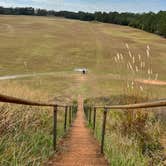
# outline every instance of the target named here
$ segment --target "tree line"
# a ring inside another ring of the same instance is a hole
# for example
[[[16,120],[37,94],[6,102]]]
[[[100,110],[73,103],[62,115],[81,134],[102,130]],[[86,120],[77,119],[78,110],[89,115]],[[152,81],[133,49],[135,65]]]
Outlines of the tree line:
[[[76,19],[84,21],[97,21],[105,23],[110,23],[122,25],[129,26],[136,28],[138,28],[145,31],[161,35],[165,37],[166,37],[166,11],[161,11],[157,13],[150,12],[148,13],[131,13],[125,12],[127,13],[109,12],[110,13],[104,12],[94,12],[96,13],[80,12],[58,11],[51,10],[39,9],[35,9],[31,7],[19,8],[10,8],[0,7],[0,14],[13,15],[25,15],[44,16],[55,16],[73,19]]]

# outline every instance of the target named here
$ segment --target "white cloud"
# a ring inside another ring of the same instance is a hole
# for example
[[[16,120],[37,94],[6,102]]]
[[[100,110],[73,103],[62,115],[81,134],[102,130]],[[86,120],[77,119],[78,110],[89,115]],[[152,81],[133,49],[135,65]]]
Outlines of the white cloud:
[[[14,4],[12,3],[1,1],[0,4],[0,6],[12,6]]]
[[[42,8],[58,10],[62,10],[79,11],[86,11],[90,12],[97,11],[109,11],[132,12],[136,12],[153,11],[164,10],[166,5],[164,5],[166,1],[163,0],[161,4],[161,0],[153,0],[149,1],[141,0],[132,0],[134,1],[128,0],[123,1],[121,0],[104,0],[100,1],[94,0],[70,0],[72,1],[66,0],[0,0],[0,6],[10,6],[14,7],[19,6],[17,7],[24,6],[31,6],[37,8]]]

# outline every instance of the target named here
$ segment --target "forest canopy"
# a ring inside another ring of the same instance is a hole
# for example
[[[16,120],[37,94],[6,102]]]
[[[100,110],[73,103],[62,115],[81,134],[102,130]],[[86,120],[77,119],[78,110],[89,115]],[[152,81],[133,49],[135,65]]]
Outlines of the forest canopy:
[[[108,12],[96,12],[94,13],[82,12],[58,11],[41,9],[37,9],[30,7],[18,8],[10,8],[0,7],[0,14],[11,15],[22,15],[43,16],[55,16],[73,19],[76,19],[84,21],[97,21],[105,23],[110,23],[122,25],[129,26],[143,30],[160,35],[166,37],[166,11],[161,11],[157,13],[150,12],[148,13],[130,13],[126,12],[124,13],[112,12],[106,13]]]

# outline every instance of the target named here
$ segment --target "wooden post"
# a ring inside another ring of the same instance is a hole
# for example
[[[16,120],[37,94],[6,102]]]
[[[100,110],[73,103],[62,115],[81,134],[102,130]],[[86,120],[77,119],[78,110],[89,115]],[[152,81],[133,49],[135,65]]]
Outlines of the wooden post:
[[[75,117],[76,119],[77,109],[77,105],[75,105],[74,109],[75,107]]]
[[[89,124],[91,124],[91,116],[92,108],[90,106],[89,111]]]
[[[54,152],[56,150],[57,138],[57,110],[58,112],[57,106],[54,106],[53,115],[53,146]]]
[[[85,104],[83,107],[84,114],[86,115],[85,110]]]
[[[86,119],[87,119],[87,106],[84,106],[84,111]]]
[[[71,117],[72,121],[73,123],[73,113],[74,115],[73,110],[73,106],[71,106],[71,116],[72,118]]]
[[[64,130],[66,133],[67,123],[67,113],[68,107],[66,105],[65,110],[65,117],[64,126]]]
[[[103,114],[103,119],[102,132],[101,146],[101,153],[103,153],[104,145],[105,132],[106,124],[107,113],[107,109],[105,107]]]
[[[73,106],[71,106],[71,124],[73,121]]]
[[[75,117],[76,119],[77,111],[77,107],[79,106],[75,105]]]
[[[69,125],[71,125],[71,105],[69,108]]]
[[[73,105],[73,121],[75,119],[76,111],[75,109],[75,105]]]
[[[87,113],[87,122],[89,118],[89,108],[91,107],[88,106],[86,111]]]
[[[72,109],[72,116],[74,122],[76,111],[75,110],[75,106],[73,104]]]
[[[95,130],[96,122],[96,108],[94,107],[93,122],[93,130]]]

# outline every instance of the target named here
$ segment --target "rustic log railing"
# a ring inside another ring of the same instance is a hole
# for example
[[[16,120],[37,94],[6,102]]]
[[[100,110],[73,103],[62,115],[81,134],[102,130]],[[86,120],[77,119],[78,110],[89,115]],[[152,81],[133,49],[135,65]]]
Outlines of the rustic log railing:
[[[94,106],[84,105],[84,109],[85,115],[87,119],[87,120],[89,123],[90,126],[91,124],[91,118],[92,108],[93,110],[93,122],[92,127],[93,131],[95,131],[96,121],[96,111],[99,109],[104,109],[103,112],[103,120],[102,124],[101,139],[101,153],[103,153],[105,134],[106,125],[107,113],[109,111],[112,109],[120,109],[126,111],[124,110],[133,109],[150,108],[162,107],[166,107],[166,99],[161,99],[161,100],[150,102],[134,104],[124,105],[120,105],[104,106]]]
[[[53,107],[53,146],[54,150],[56,150],[57,142],[57,118],[58,108],[64,108],[65,112],[64,119],[64,132],[66,132],[67,128],[67,119],[70,126],[72,122],[75,117],[77,109],[77,106],[75,105],[59,105],[54,103],[40,102],[36,102],[18,98],[4,95],[0,94],[0,102],[10,103],[17,104],[33,106],[52,107]],[[164,99],[160,100],[151,102],[141,103],[136,104],[122,105],[102,106],[94,106],[84,105],[84,111],[89,124],[91,124],[92,120],[92,110],[93,112],[93,122],[92,126],[93,130],[95,130],[96,124],[96,114],[98,109],[104,109],[103,114],[102,130],[101,137],[101,153],[103,153],[104,142],[105,136],[105,130],[106,126],[107,112],[111,110],[112,109],[120,109],[125,110],[130,109],[149,108],[162,107],[166,107],[166,99]],[[68,116],[68,120],[67,118]]]
[[[69,123],[71,126],[72,121],[75,117],[77,110],[77,106],[75,105],[61,105],[53,103],[42,102],[38,102],[22,99],[14,97],[4,95],[0,94],[0,102],[15,104],[23,105],[34,106],[51,107],[53,107],[53,148],[56,152],[57,142],[57,118],[58,108],[64,108],[65,110],[64,127],[64,132],[66,132],[67,128],[67,117],[68,117],[67,115],[69,111]]]

